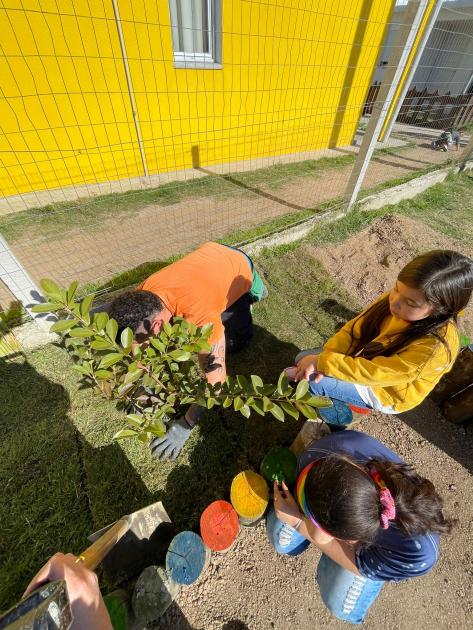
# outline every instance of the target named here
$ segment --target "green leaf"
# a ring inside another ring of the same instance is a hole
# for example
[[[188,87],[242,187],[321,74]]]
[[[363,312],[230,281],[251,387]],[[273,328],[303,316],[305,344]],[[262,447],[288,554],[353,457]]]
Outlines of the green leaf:
[[[243,400],[238,396],[233,400],[233,404],[235,411],[239,411],[245,404]]]
[[[98,369],[94,374],[97,379],[102,380],[106,380],[113,376],[113,372],[106,370],[102,369]]]
[[[107,368],[112,366],[119,362],[123,357],[124,356],[120,353],[111,353],[104,356],[99,365],[99,368]]]
[[[118,390],[117,395],[120,399],[121,398],[125,396],[136,386],[132,383],[128,383],[121,386]]]
[[[113,436],[112,440],[117,440],[139,436],[138,432],[132,429],[123,429],[119,431]]]
[[[272,415],[278,420],[280,421],[284,421],[284,413],[282,409],[277,405],[273,403],[273,405],[269,410]]]
[[[98,331],[103,331],[105,328],[109,319],[108,314],[105,312],[100,312],[95,314],[94,319],[94,324]]]
[[[148,433],[142,433],[138,434],[138,440],[139,440],[144,443],[148,443],[149,441]]]
[[[227,408],[231,406],[232,404],[232,400],[231,398],[227,396],[224,400],[222,404],[223,408]]]
[[[279,377],[277,386],[277,390],[279,394],[285,396],[289,394],[292,390],[292,389],[289,384],[285,371],[282,371]]]
[[[165,429],[164,423],[158,421],[154,423],[147,426],[146,429],[154,435],[158,437],[160,437],[164,436],[166,432],[166,427]]]
[[[74,299],[76,291],[78,286],[78,282],[77,281],[73,281],[70,285],[66,292],[66,300],[68,307],[72,307],[74,303]]]
[[[168,323],[170,322],[164,322],[162,328],[162,333],[163,333],[169,337],[172,335],[172,326]]]
[[[252,409],[256,411],[259,415],[264,416],[265,414],[262,401],[260,400],[254,400],[250,403],[248,403]]]
[[[124,383],[133,383],[139,379],[143,373],[143,369],[138,369],[136,370],[130,371],[126,374],[124,379]]]
[[[181,362],[189,360],[192,356],[190,352],[188,352],[181,350],[175,350],[169,353],[169,357],[170,357],[175,361]]]
[[[126,417],[127,421],[134,426],[138,428],[142,427],[145,421],[144,417],[138,414],[128,414]]]
[[[66,302],[65,297],[65,292],[53,281],[49,279],[43,279],[40,281],[40,285],[46,295],[53,297],[55,299],[59,299],[64,302]]]
[[[240,412],[244,417],[248,419],[249,418],[251,414],[251,410],[247,403],[240,408]]]
[[[85,375],[89,376],[91,373],[90,369],[87,368],[82,365],[72,365],[73,369],[83,375]]]
[[[201,340],[197,342],[197,344],[199,348],[198,352],[209,352],[212,350],[212,346],[206,341],[205,340]]]
[[[243,392],[248,393],[253,391],[253,389],[248,380],[244,375],[237,375],[236,378],[237,383],[240,388]]]
[[[78,328],[73,328],[69,333],[70,337],[77,338],[88,338],[94,335],[95,333],[94,331],[88,328],[82,328],[76,327]]]
[[[256,375],[251,375],[251,382],[255,393],[259,393],[258,389],[264,387],[264,385],[263,381],[260,376]]]
[[[54,302],[44,302],[46,303],[37,304],[33,306],[31,310],[35,313],[55,312],[63,308],[63,304]]]
[[[332,401],[328,397],[310,395],[306,397],[301,401],[312,407],[323,408],[333,407]]]
[[[317,418],[317,414],[314,408],[310,406],[305,403],[297,401],[296,406],[303,415],[307,418],[313,420]]]
[[[264,395],[262,403],[263,405],[263,409],[265,413],[271,410],[271,409],[274,405],[274,403],[265,396]]]
[[[308,381],[304,380],[301,380],[298,384],[296,390],[295,396],[296,400],[298,400],[304,397],[307,393],[309,390],[309,385]]]
[[[96,295],[92,294],[87,296],[81,301],[80,306],[80,312],[83,319],[88,323],[90,323],[90,317],[89,312],[93,302],[95,296]]]
[[[75,319],[68,319],[66,320],[60,320],[56,322],[51,326],[50,331],[59,333],[60,332],[64,332],[71,329],[72,328],[77,324],[77,320]]]
[[[105,339],[99,338],[100,339],[95,339],[91,342],[90,347],[97,350],[110,350],[114,349],[114,347],[112,343]]]
[[[200,332],[202,336],[208,338],[211,334],[213,330],[213,324],[211,323],[207,323],[202,327]]]
[[[133,341],[133,333],[131,329],[130,328],[126,328],[122,331],[120,341],[121,339],[121,344],[123,348],[129,348],[131,345]]]
[[[289,403],[287,402],[280,401],[279,404],[282,408],[286,414],[296,419],[296,421],[299,417],[299,411]]]
[[[213,408],[217,402],[217,400],[216,399],[212,397],[208,397],[207,400],[207,409],[209,409],[209,410]]]
[[[117,322],[113,319],[109,319],[109,320],[106,325],[105,329],[107,334],[112,341],[115,343],[118,330],[118,326]]]
[[[165,345],[159,338],[155,337],[154,337],[150,339],[150,344],[160,352],[163,353],[165,350]]]

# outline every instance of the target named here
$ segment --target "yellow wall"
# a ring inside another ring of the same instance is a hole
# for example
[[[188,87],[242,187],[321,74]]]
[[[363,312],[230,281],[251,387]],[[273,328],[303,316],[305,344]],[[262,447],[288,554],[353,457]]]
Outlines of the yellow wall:
[[[121,18],[149,174],[192,167],[191,146],[198,146],[202,166],[349,144],[352,140],[393,3],[382,0],[223,0],[223,70],[174,69],[168,0],[118,0]],[[3,55],[0,60],[3,93],[0,97],[0,158],[5,168],[1,172],[0,195],[142,176],[143,171],[111,0],[92,2],[85,0],[3,0],[0,10]]]

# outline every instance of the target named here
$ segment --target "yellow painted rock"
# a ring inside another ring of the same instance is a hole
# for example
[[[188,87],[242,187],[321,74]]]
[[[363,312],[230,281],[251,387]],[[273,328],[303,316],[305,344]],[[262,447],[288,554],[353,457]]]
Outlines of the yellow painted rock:
[[[256,472],[250,470],[246,470],[235,476],[232,482],[230,494],[231,502],[234,508],[240,517],[246,521],[253,521],[259,519],[264,513],[267,507],[269,499],[269,492],[267,484],[264,478]]]

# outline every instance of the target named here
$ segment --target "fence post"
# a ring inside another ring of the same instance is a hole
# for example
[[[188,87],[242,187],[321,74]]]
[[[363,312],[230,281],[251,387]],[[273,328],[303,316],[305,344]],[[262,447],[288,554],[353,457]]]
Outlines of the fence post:
[[[42,313],[42,314],[33,313],[31,309],[33,305],[44,301],[40,291],[36,285],[11,250],[4,238],[0,234],[0,278],[18,301],[22,303],[27,312],[41,329],[48,331],[52,323],[57,320],[56,316],[49,314]]]
[[[370,118],[350,177],[344,195],[347,206],[346,211],[350,210],[355,203],[378,139],[381,130],[386,118],[395,93],[398,87],[407,62],[425,13],[429,5],[429,0],[409,0],[403,22],[398,31],[394,46],[395,54],[383,77],[377,100],[374,104],[372,114]]]
[[[429,16],[423,33],[407,75],[403,86],[389,120],[387,127],[380,134],[379,140],[384,142],[388,140],[390,136],[400,110],[410,86],[429,38],[441,8],[443,4],[444,0],[437,0],[435,5]]]
[[[465,169],[466,162],[470,159],[473,154],[473,133],[472,133],[469,141],[459,157],[458,162],[461,170]]]
[[[134,91],[131,76],[123,33],[120,15],[117,0],[112,0],[115,19],[119,40],[124,68],[127,84],[129,96],[134,122],[142,164],[145,176],[148,177],[149,175],[143,141],[142,139],[141,130],[136,104],[134,96]]]

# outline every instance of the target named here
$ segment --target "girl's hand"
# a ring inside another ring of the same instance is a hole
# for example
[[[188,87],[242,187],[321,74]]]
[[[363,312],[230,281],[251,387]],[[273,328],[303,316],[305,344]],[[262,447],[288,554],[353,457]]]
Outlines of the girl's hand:
[[[113,630],[109,615],[101,595],[96,574],[84,566],[81,562],[77,563],[77,558],[71,554],[56,553],[38,572],[28,586],[23,596],[25,597],[40,586],[48,582],[58,580],[64,580],[65,582],[73,617],[73,622],[69,630],[80,630],[86,628],[90,630]]]
[[[312,375],[317,372],[317,367],[318,355],[307,355],[301,359],[298,363],[296,367],[295,378],[296,381],[305,380],[309,380]]]
[[[289,491],[284,481],[282,483],[282,488],[280,489],[277,481],[274,481],[274,506],[276,515],[279,520],[293,527],[296,525],[299,520],[303,517],[295,500]]]

